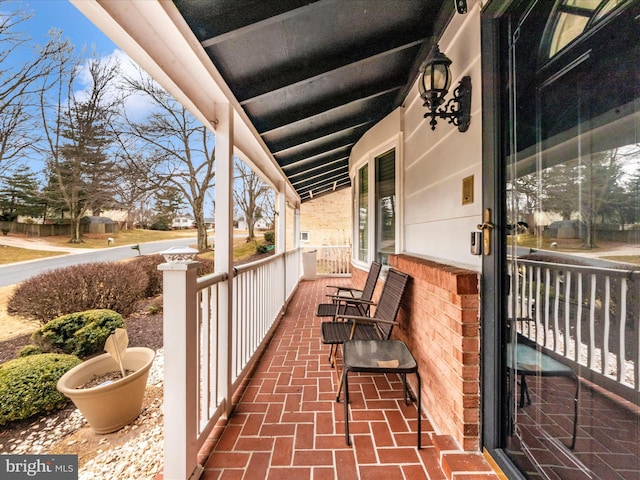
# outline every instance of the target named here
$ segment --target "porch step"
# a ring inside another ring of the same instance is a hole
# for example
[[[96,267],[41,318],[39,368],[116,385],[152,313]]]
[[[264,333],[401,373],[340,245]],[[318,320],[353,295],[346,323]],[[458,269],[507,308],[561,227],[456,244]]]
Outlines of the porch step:
[[[431,435],[431,441],[435,449],[438,456],[439,463],[445,475],[448,480],[499,480],[507,478],[501,472],[497,472],[481,453],[471,452],[466,452],[461,450],[454,438],[449,435],[434,435]]]

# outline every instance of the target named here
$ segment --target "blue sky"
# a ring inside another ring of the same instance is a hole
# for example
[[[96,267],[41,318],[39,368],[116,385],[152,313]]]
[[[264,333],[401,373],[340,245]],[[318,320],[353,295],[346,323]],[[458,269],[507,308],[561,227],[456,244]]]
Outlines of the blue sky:
[[[45,43],[48,31],[52,28],[58,28],[64,32],[64,37],[68,37],[79,51],[83,46],[94,47],[99,55],[107,55],[117,48],[113,42],[107,37],[67,0],[25,0],[23,4],[27,10],[33,11],[34,15],[25,25],[29,28],[29,32],[37,43]]]

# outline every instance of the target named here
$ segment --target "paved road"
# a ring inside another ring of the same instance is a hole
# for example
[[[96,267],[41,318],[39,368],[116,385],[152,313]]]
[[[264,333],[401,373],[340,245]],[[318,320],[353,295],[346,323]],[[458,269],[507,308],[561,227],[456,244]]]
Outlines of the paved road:
[[[94,250],[87,252],[71,254],[0,266],[0,287],[16,284],[44,272],[79,264],[108,261],[116,261],[134,257],[140,255],[129,246],[121,246]],[[140,253],[144,255],[158,253],[173,247],[185,247],[194,245],[197,241],[195,237],[146,243],[140,245]]]

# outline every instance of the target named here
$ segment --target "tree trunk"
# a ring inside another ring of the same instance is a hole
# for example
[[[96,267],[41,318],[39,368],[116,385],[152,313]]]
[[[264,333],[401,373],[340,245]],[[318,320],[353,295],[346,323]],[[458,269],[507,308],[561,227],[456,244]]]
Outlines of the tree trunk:
[[[203,251],[207,250],[208,246],[207,232],[207,228],[204,219],[204,210],[202,205],[196,205],[194,209],[194,216],[196,224],[197,232],[197,238],[198,250],[202,252]]]
[[[72,230],[72,235],[70,241],[68,242],[74,244],[78,243],[82,243],[81,236],[80,225],[81,227],[80,218],[73,218],[73,216],[71,220]]]

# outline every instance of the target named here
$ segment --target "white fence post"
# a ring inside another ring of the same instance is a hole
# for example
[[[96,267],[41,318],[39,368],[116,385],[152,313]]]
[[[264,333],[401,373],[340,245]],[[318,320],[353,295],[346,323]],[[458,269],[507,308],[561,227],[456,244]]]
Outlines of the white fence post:
[[[169,261],[158,266],[163,273],[163,315],[164,355],[164,480],[182,480],[200,477],[201,467],[197,465],[198,384],[198,360],[196,300],[197,296],[197,268],[200,263],[188,259]]]

